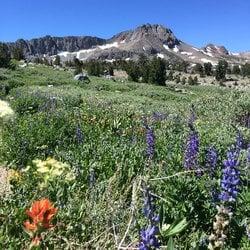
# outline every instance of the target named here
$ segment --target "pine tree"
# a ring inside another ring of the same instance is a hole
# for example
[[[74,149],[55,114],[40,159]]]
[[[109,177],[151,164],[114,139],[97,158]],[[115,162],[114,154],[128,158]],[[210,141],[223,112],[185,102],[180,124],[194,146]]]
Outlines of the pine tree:
[[[234,65],[232,71],[233,74],[238,75],[242,72],[241,71],[239,65]]]
[[[127,63],[125,67],[125,69],[129,77],[129,80],[133,81],[138,82],[140,77],[140,69],[137,63],[132,61],[131,61],[127,62]]]
[[[101,76],[99,75],[103,74],[103,68],[100,63],[101,62],[99,62],[95,60],[92,60],[88,62],[86,66],[87,70],[87,72],[89,75],[96,76]]]
[[[61,60],[59,55],[58,54],[55,58],[54,65],[60,66],[61,64]]]
[[[204,69],[205,75],[210,76],[212,75],[212,65],[209,61],[208,63],[204,63]]]
[[[192,77],[193,76],[189,76],[188,79],[188,84],[190,85],[194,85],[194,81]]]
[[[9,50],[6,44],[2,43],[0,43],[0,69],[1,67],[6,68],[10,66],[10,64],[11,57],[9,51]]]
[[[245,76],[250,76],[250,64],[248,63],[247,63],[243,65],[242,68],[242,74],[245,78]]]
[[[149,79],[149,71],[150,63],[147,57],[143,54],[142,53],[139,57],[138,64],[140,72],[140,76],[142,77],[142,82],[143,82],[147,83]]]
[[[227,70],[228,66],[228,65],[227,61],[223,60],[220,60],[216,68],[215,76],[217,81],[220,81],[225,80]]]
[[[18,61],[23,60],[24,58],[23,49],[19,47],[14,46],[12,49],[11,55],[12,53],[12,58]]]
[[[149,82],[153,84],[156,84],[165,86],[166,76],[166,65],[164,60],[160,58],[154,57],[151,62],[150,64],[149,75]]]
[[[198,85],[199,84],[198,79],[198,77],[196,75],[193,79],[193,85]]]

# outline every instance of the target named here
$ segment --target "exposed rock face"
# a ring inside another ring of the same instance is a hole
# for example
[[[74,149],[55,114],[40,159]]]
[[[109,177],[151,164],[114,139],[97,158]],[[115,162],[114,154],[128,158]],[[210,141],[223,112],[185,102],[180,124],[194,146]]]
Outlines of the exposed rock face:
[[[208,45],[203,48],[203,49],[206,53],[210,53],[215,56],[225,56],[229,55],[229,51],[223,46],[217,46],[213,44],[208,44]]]
[[[74,36],[62,37],[57,37],[45,36],[45,37],[29,40],[29,41],[21,39],[18,40],[14,43],[8,43],[9,47],[16,46],[21,47],[23,50],[24,54],[26,57],[38,55],[55,55],[62,51],[67,51],[71,52],[76,51],[83,49],[88,49],[92,47],[93,46],[105,44],[106,40],[100,38],[87,36],[79,37]]]
[[[145,45],[147,45],[151,44],[152,47],[158,46],[162,47],[163,43],[167,45],[171,48],[172,48],[176,45],[178,45],[180,41],[176,38],[171,30],[164,27],[164,26],[156,24],[154,25],[149,24],[145,24],[136,28],[135,30],[126,31],[118,34],[111,38],[108,42],[113,42],[115,41],[129,43],[131,42],[136,43],[145,43]]]

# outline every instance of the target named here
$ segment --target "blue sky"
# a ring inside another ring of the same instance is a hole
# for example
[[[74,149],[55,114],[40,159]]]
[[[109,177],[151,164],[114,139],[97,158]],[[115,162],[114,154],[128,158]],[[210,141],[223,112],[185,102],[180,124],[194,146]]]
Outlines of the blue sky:
[[[186,42],[194,45],[200,47],[212,42],[220,45],[224,45],[233,52],[238,51],[250,51],[250,0],[181,0],[177,1],[173,0],[107,0],[1,0],[0,5],[1,9],[0,20],[0,41],[14,41],[19,38],[29,39],[46,35],[62,36],[67,35],[93,35],[105,38],[108,38],[121,31],[133,28],[144,23],[159,23],[171,28],[178,38]]]

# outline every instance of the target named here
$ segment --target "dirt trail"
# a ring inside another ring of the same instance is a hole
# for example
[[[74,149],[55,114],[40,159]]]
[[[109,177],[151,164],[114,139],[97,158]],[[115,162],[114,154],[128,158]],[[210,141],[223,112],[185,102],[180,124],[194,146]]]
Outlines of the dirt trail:
[[[8,179],[8,171],[2,166],[0,166],[0,196],[1,196],[10,192],[10,187]]]
[[[5,122],[14,115],[14,112],[10,107],[8,103],[8,102],[0,100],[0,139],[0,144],[2,143],[1,128],[1,127],[3,124],[1,121],[5,120]],[[9,172],[8,171],[5,167],[0,164],[0,196],[4,195],[2,194],[7,194],[10,190],[10,186],[9,182],[8,177]]]

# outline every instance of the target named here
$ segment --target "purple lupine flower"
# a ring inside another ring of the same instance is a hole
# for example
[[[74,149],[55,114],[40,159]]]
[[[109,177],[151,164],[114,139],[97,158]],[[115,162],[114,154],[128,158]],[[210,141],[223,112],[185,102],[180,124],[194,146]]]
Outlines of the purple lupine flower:
[[[233,148],[227,152],[227,158],[224,162],[224,167],[222,175],[221,184],[222,193],[219,196],[220,200],[226,202],[234,202],[236,199],[238,192],[238,188],[240,181],[239,172],[237,168],[239,163],[238,159],[239,157],[239,153],[237,149]]]
[[[153,225],[152,227],[151,225],[146,228],[148,229],[143,230],[142,229],[140,233],[141,241],[139,245],[139,250],[149,250],[153,248],[151,247],[157,248],[161,247],[160,246],[159,242],[156,236],[159,232],[159,228],[158,227]]]
[[[199,145],[199,137],[197,132],[195,131],[190,131],[187,141],[186,146],[184,161],[184,167],[188,170],[195,169],[198,167],[198,163]]]
[[[141,240],[139,245],[139,249],[142,250],[149,250],[153,248],[159,248],[160,244],[156,236],[159,232],[159,228],[157,225],[159,221],[159,217],[155,212],[155,208],[154,199],[150,193],[148,188],[145,188],[144,193],[144,203],[143,212],[145,216],[148,220],[149,221],[149,225],[145,228],[140,231],[140,238]]]
[[[206,166],[209,171],[211,176],[213,176],[215,171],[218,159],[218,155],[217,151],[214,147],[210,147],[207,149],[206,156]]]
[[[154,155],[155,149],[155,137],[153,129],[148,126],[146,126],[146,145],[147,143],[146,155],[148,159],[152,159]]]
[[[78,125],[76,129],[76,139],[78,144],[79,144],[83,143],[84,137],[81,129],[79,125]]]

